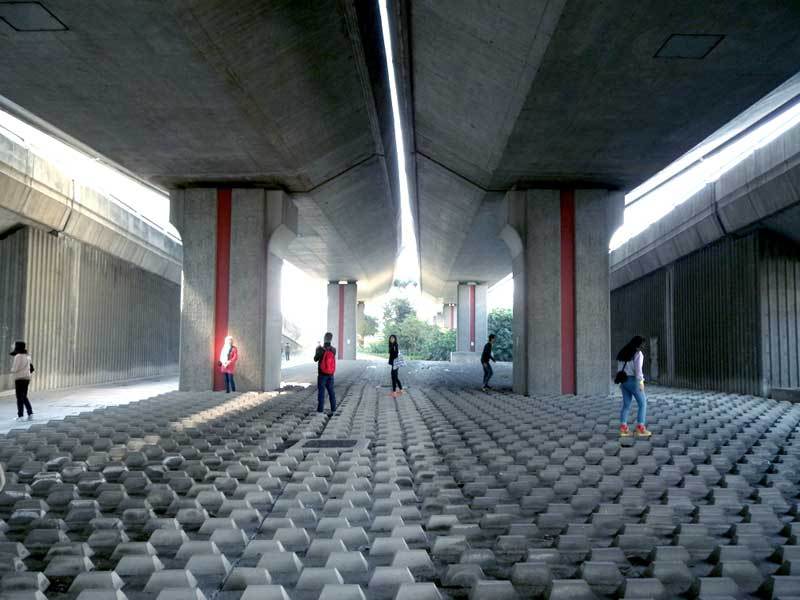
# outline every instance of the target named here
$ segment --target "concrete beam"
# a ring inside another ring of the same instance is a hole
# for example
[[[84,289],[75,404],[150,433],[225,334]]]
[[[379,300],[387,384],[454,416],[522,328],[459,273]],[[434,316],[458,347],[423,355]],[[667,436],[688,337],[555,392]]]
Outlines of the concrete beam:
[[[181,243],[154,225],[127,210],[116,201],[81,184],[67,175],[56,166],[36,155],[23,145],[0,134],[0,208],[6,211],[4,222],[15,220],[20,223],[65,235],[92,246],[175,283],[180,283],[182,252]]]
[[[771,220],[790,211],[800,211],[800,127],[795,127],[754,152],[714,182],[706,185],[664,217],[611,253],[610,264],[612,290],[637,279],[732,233],[763,223],[772,228]],[[796,234],[795,240],[800,242],[800,234]],[[792,236],[792,232],[780,232]]]

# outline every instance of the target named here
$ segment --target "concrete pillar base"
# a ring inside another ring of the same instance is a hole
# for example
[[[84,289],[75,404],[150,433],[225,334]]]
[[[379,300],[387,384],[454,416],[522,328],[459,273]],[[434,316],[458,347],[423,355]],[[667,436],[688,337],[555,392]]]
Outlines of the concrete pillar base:
[[[610,297],[608,271],[608,243],[613,232],[622,222],[623,194],[597,189],[542,189],[508,192],[508,223],[501,235],[511,250],[514,282],[514,391],[518,393],[573,394],[608,394],[611,386]]]
[[[283,257],[297,229],[297,210],[291,198],[283,192],[260,189],[235,189],[193,188],[171,192],[171,220],[182,235],[184,259],[181,317],[180,390],[221,389],[221,377],[217,367],[218,355],[226,335],[232,335],[240,355],[235,375],[237,391],[277,390],[280,383],[282,317],[280,303],[280,285]]]

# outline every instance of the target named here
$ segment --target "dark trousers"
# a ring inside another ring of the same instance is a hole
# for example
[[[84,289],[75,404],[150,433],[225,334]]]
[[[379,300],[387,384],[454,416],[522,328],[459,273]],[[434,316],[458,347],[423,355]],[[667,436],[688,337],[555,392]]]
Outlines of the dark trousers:
[[[487,361],[486,363],[482,363],[484,375],[483,376],[483,382],[484,388],[488,386],[489,382],[493,375],[493,371],[492,366]]]
[[[320,374],[318,377],[318,405],[317,412],[324,412],[325,391],[327,390],[331,408],[331,412],[335,412],[336,408],[336,400],[334,386],[334,375],[324,375]]]
[[[391,375],[392,387],[393,391],[395,391],[399,388],[400,390],[404,389],[399,379],[399,369],[394,369],[394,367],[391,371]]]
[[[15,390],[17,402],[18,417],[23,417],[23,407],[29,416],[32,414],[32,408],[29,400],[27,394],[30,381],[29,379],[17,379],[15,382]]]
[[[291,351],[287,350],[285,352],[285,357],[288,362],[290,359],[290,352]]]
[[[223,372],[226,391],[227,394],[232,391],[235,392],[236,388],[233,373],[229,373],[225,372],[224,374]]]

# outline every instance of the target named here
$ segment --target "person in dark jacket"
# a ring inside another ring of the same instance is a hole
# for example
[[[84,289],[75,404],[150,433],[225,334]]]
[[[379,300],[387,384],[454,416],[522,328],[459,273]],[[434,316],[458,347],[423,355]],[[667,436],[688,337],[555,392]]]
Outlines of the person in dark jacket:
[[[496,362],[492,353],[493,343],[496,336],[492,334],[488,336],[488,341],[483,349],[481,357],[481,362],[483,369],[483,391],[487,391],[490,389],[489,382],[493,375],[493,370],[490,362]]]
[[[314,361],[318,364],[318,380],[317,384],[318,390],[318,405],[317,412],[321,414],[324,410],[325,391],[327,390],[331,408],[331,413],[336,412],[336,400],[334,386],[334,373],[323,373],[323,359],[328,351],[332,353],[334,361],[336,354],[336,348],[331,345],[333,334],[328,331],[324,337],[324,344],[317,346],[314,357]]]
[[[389,358],[389,363],[391,367],[392,397],[396,398],[403,393],[403,387],[399,379],[399,370],[400,366],[399,355],[399,348],[396,336],[393,334],[389,336],[388,344]]]

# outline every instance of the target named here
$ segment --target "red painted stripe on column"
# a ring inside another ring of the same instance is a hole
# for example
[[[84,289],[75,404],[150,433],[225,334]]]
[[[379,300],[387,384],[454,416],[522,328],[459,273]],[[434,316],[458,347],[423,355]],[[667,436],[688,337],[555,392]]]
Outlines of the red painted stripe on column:
[[[561,298],[561,367],[562,381],[561,386],[563,394],[576,394],[575,335],[576,322],[575,315],[575,204],[574,189],[561,190],[560,198],[561,250],[560,268]]]
[[[223,376],[216,364],[225,339],[228,334],[229,301],[230,267],[231,217],[232,208],[231,203],[232,194],[231,189],[217,189],[216,271],[215,294],[215,310],[214,333],[215,359],[213,363],[214,374],[213,387],[215,391],[224,390],[224,381]]]
[[[339,299],[338,330],[338,347],[337,351],[339,354],[339,358],[343,358],[344,338],[344,308],[345,286],[340,284],[339,287]]]
[[[476,313],[475,304],[475,286],[470,284],[469,289],[469,317],[470,351],[476,351],[475,328]]]

